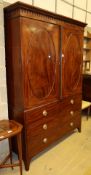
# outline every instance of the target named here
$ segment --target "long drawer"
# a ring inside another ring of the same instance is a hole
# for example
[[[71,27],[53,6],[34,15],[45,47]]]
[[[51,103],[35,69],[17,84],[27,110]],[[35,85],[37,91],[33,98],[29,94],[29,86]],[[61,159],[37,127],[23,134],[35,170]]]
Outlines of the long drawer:
[[[75,119],[75,117],[74,117],[70,119],[70,120],[65,123],[61,125],[59,124],[61,123],[55,123],[55,119],[53,122],[49,122],[48,124],[48,128],[46,129],[41,128],[43,127],[37,128],[33,128],[28,130],[27,141],[28,139],[28,146],[27,144],[28,151],[28,155],[33,156],[35,155],[46,148],[51,144],[58,140],[59,139],[66,134],[68,134],[68,133],[76,128],[80,128],[81,122],[80,114],[78,113]]]

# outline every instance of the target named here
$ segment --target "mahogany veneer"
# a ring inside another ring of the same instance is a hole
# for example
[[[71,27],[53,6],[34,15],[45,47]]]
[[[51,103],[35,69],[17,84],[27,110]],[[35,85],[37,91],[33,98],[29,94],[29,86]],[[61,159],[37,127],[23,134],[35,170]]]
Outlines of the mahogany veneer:
[[[64,135],[72,131],[76,128],[81,129],[81,111],[82,79],[82,75],[83,33],[84,28],[86,24],[72,19],[49,12],[20,2],[18,2],[4,9],[5,19],[5,35],[6,57],[7,80],[8,98],[8,104],[9,118],[17,121],[23,124],[23,158],[25,165],[26,170],[28,170],[31,158],[41,151],[46,148]],[[14,146],[15,149],[15,143]]]

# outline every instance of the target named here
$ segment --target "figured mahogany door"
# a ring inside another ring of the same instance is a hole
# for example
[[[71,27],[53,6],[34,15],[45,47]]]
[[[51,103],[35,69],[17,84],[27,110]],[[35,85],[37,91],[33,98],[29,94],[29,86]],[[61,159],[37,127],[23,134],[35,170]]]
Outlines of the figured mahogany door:
[[[38,105],[46,101],[47,102],[52,101],[58,98],[59,87],[58,84],[59,84],[58,79],[58,74],[59,70],[58,69],[59,49],[59,27],[56,25],[40,21],[25,18],[27,19],[22,18],[21,21],[21,35],[22,41],[21,39],[22,57],[23,62],[24,70],[23,68],[24,74],[24,93],[25,107],[28,108],[31,106]]]
[[[61,60],[61,85],[60,89],[61,91],[61,96],[63,96],[63,97],[71,95],[75,93],[80,93],[82,88],[82,53],[83,37],[83,33],[79,32],[80,31],[75,31],[75,27],[74,30],[67,28],[62,28],[61,32],[62,40]]]

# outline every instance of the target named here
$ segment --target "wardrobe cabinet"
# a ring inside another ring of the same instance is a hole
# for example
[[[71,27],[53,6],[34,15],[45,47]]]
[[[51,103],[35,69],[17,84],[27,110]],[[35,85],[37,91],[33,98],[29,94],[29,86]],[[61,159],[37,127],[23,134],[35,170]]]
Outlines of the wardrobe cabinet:
[[[72,19],[49,12],[20,2],[18,2],[9,6],[4,9],[5,23],[5,39],[6,59],[7,81],[8,105],[9,118],[17,121],[23,124],[22,143],[23,154],[23,158],[25,165],[25,169],[28,171],[31,158],[65,135],[71,132],[77,127],[80,132],[81,128],[81,109],[82,87],[82,62],[83,34],[84,28],[86,24]],[[13,139],[13,148],[16,152],[16,145]]]

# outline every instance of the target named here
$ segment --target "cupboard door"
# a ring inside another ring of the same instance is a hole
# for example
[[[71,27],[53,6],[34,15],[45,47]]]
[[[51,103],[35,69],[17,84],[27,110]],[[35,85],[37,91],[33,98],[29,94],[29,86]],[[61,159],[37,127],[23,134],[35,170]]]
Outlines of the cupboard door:
[[[62,47],[61,64],[62,62],[61,73],[62,73],[61,76],[61,96],[63,96],[63,97],[71,95],[75,93],[80,93],[82,88],[82,53],[83,37],[83,33],[80,31],[76,31],[74,27],[74,30],[73,30],[69,28],[62,28],[61,33],[62,31]]]
[[[58,63],[59,54],[58,56],[59,50],[59,28],[58,26],[53,24],[35,20],[22,18],[21,21],[22,26],[21,29],[22,40],[21,44],[22,50],[22,56],[24,68],[24,83],[25,87],[24,89],[25,103],[25,107],[29,108],[30,106],[37,105],[41,104],[41,103],[57,99],[58,95],[59,88],[58,83],[58,71],[59,73],[58,66],[59,68]]]

